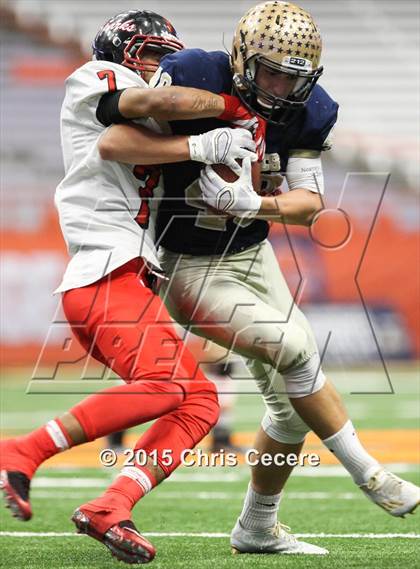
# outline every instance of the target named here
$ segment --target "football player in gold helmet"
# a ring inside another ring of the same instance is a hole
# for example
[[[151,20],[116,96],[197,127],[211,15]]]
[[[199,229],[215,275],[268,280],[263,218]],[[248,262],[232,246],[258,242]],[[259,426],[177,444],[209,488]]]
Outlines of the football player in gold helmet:
[[[264,196],[258,204],[250,183],[247,190],[244,183],[227,184],[206,167],[200,175],[200,188],[205,202],[216,208],[246,219],[262,219],[302,224],[303,214],[323,194],[320,155],[326,147],[326,137],[332,125],[326,118],[330,104],[327,94],[316,83],[322,72],[320,61],[322,45],[320,33],[310,14],[288,2],[270,1],[253,7],[241,18],[235,33],[231,58],[234,91],[248,108],[268,121],[265,162],[270,170],[285,171],[290,191],[278,196]],[[290,346],[297,349],[299,340],[297,335],[292,340],[287,327],[296,323],[305,332],[304,359],[296,360],[288,367],[281,368],[281,357],[273,364],[282,379],[277,376],[265,382],[256,374],[269,413],[264,418],[254,446],[258,451],[272,456],[299,453],[304,439],[303,431],[311,428],[348,471],[357,485],[371,500],[394,516],[401,517],[415,509],[420,500],[419,489],[413,484],[397,477],[383,468],[363,447],[335,388],[324,376],[317,351],[313,352],[312,333],[295,306],[290,312],[290,299],[280,311],[286,323],[280,342],[286,354],[289,334]],[[259,552],[325,554],[327,550],[297,540],[277,522],[277,513],[284,485],[292,469],[260,464],[252,465],[252,477],[241,513],[231,534],[232,550],[237,553]],[[253,342],[264,342],[263,326],[255,322],[271,322],[274,330],[274,297],[286,299],[288,292],[281,288],[282,277],[275,273],[277,265],[266,260],[262,263],[273,284],[265,300],[272,310],[265,312],[263,305],[240,296],[241,285],[230,289],[242,311],[244,305],[255,307],[257,316],[249,314],[241,321],[237,313],[232,317],[236,350],[247,327],[254,326]],[[218,309],[228,313],[222,295],[214,292],[218,283],[210,287],[207,272],[205,297],[200,299],[200,316],[208,309],[207,325]],[[250,247],[243,253],[224,255],[218,266],[234,270],[243,269],[250,254]],[[260,298],[262,288],[254,285],[250,270],[247,274],[247,286],[254,286],[256,299]],[[286,392],[292,405],[287,413],[283,397]],[[183,291],[193,281],[183,277]],[[258,361],[255,343],[249,353]],[[225,291],[232,280],[227,278],[222,282]],[[312,137],[315,133],[322,136],[316,142]],[[223,319],[222,331],[226,332],[226,323]],[[309,370],[316,360],[318,365]]]
[[[240,20],[235,32],[231,60],[234,86],[237,94],[245,105],[267,120],[278,124],[284,123],[293,111],[300,109],[306,104],[313,89],[324,69],[320,65],[322,46],[321,34],[311,15],[301,8],[291,3],[274,1],[258,5],[250,9]]]
[[[322,208],[323,182],[321,152],[329,147],[327,139],[337,117],[337,105],[317,82],[322,72],[320,61],[322,41],[317,26],[307,12],[289,2],[269,1],[250,9],[239,22],[234,39],[230,63],[225,53],[188,50],[164,57],[158,75],[165,81],[184,86],[204,85],[215,92],[232,88],[248,109],[268,120],[263,174],[268,176],[273,195],[257,196],[253,189],[250,169],[233,183],[218,175],[211,166],[202,168],[199,181],[200,195],[205,203],[230,215],[220,227],[209,226],[209,211],[192,216],[188,206],[181,210],[180,203],[195,187],[198,172],[164,171],[166,195],[178,199],[175,215],[170,207],[161,208],[158,220],[162,264],[171,281],[162,285],[162,295],[173,317],[184,324],[193,324],[196,332],[247,357],[267,409],[255,442],[257,451],[273,458],[272,464],[252,464],[252,477],[241,513],[231,534],[231,547],[236,553],[327,554],[326,549],[296,539],[276,519],[285,483],[292,470],[291,466],[275,464],[274,457],[299,454],[307,432],[312,429],[347,470],[355,482],[370,499],[394,516],[402,516],[414,510],[419,500],[418,488],[386,471],[363,447],[336,390],[323,373],[319,352],[309,324],[294,302],[268,241],[268,227],[260,225],[268,220],[287,224],[310,225],[317,211]],[[276,196],[283,171],[286,177],[289,191]],[[174,133],[181,134],[184,126],[174,126]]]

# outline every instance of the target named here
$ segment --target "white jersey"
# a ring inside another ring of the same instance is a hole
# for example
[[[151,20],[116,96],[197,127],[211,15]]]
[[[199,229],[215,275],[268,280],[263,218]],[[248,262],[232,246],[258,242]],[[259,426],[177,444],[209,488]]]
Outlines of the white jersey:
[[[134,176],[134,165],[102,160],[98,152],[97,141],[107,128],[96,117],[97,106],[101,97],[110,90],[138,87],[149,88],[142,78],[131,70],[120,65],[104,61],[90,61],[75,71],[66,81],[66,92],[61,113],[61,138],[65,172],[65,177],[56,189],[55,203],[59,213],[60,224],[71,258],[62,281],[56,292],[61,292],[93,283],[133,258],[141,256],[153,265],[159,267],[154,244],[154,218],[150,219],[147,229],[143,229],[136,220],[142,204],[139,191],[145,188],[145,179]],[[156,131],[160,130],[158,124],[151,119],[142,119],[139,123]],[[157,187],[152,195],[160,195],[161,190]]]

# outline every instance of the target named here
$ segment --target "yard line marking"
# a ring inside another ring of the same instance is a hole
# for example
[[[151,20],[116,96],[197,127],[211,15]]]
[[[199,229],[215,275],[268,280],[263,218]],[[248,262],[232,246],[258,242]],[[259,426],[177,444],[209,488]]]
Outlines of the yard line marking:
[[[333,465],[331,466],[307,467],[298,467],[293,470],[292,477],[298,477],[349,477],[348,472],[340,465]],[[403,474],[409,472],[418,472],[419,466],[412,463],[390,463],[382,465],[392,472],[398,474]]]
[[[235,467],[236,471],[234,472],[229,471],[227,466],[225,469],[219,467],[209,468],[211,472],[207,473],[189,469],[177,472],[166,481],[166,485],[174,483],[190,483],[213,482],[231,483],[243,481],[249,478],[249,471],[247,467]],[[78,478],[72,477],[52,477],[43,476],[35,477],[31,484],[32,488],[102,488],[109,484],[112,479],[117,475],[118,471],[110,469],[107,477],[82,477]],[[295,477],[349,477],[348,472],[340,465],[336,466],[325,466],[296,468],[291,476]],[[388,469],[397,474],[413,472],[418,472],[418,465],[403,463],[396,463],[383,465]]]
[[[410,533],[395,533],[379,534],[369,533],[365,534],[361,533],[332,534],[324,533],[298,533],[294,534],[297,538],[333,538],[356,539],[386,539],[395,538],[420,539],[420,534]],[[142,535],[149,537],[185,537],[226,538],[230,537],[230,533],[204,533],[182,532],[143,532]],[[84,535],[70,532],[14,532],[0,531],[0,537],[15,537],[19,538],[36,537],[84,537]]]
[[[180,471],[176,473],[167,480],[167,482],[179,483],[180,482],[226,482],[236,482],[242,480],[249,475],[249,470],[247,469],[240,468],[235,472],[230,471],[233,467],[224,468],[216,470],[213,468],[209,467],[210,473],[200,472],[197,470],[205,467],[198,467],[198,469],[194,471],[190,471],[187,473]]]
[[[31,488],[101,488],[105,487],[110,483],[110,479],[98,478],[81,478],[59,477],[61,478],[53,477],[39,477],[34,479],[31,483]]]
[[[93,494],[88,490],[82,490],[79,492],[67,492],[63,493],[62,491],[45,491],[41,490],[39,491],[35,490],[31,492],[31,499],[54,499],[56,498],[62,500],[81,499],[86,496],[87,498]]]
[[[213,492],[209,491],[205,492],[167,492],[163,490],[152,495],[156,498],[169,499],[175,499],[179,498],[207,500],[212,499],[226,500],[233,499],[243,499],[245,495],[245,492]],[[330,499],[353,500],[359,498],[359,497],[364,499],[362,492],[336,492],[288,492],[287,489],[284,493],[284,499],[299,500],[325,500]]]
[[[294,534],[297,538],[333,538],[356,539],[378,539],[401,538],[416,539],[420,539],[420,534],[410,533],[405,534],[401,533],[376,534],[372,533],[362,534],[363,533],[343,534],[312,533],[298,533]]]
[[[90,478],[60,477],[43,477],[41,476],[34,479],[31,483],[31,488],[99,488],[106,487],[111,481],[114,476],[105,478],[94,477]],[[193,473],[186,475],[179,476],[175,479],[169,478],[166,482],[184,483],[219,482],[223,482],[230,483],[244,480],[248,475],[247,470],[240,474],[226,472],[226,473],[220,472],[212,474]],[[117,471],[112,471],[112,474],[116,475]]]
[[[245,492],[213,492],[209,491],[197,492],[167,492],[163,490],[159,490],[151,495],[156,499],[179,499],[206,500],[210,499],[219,500],[239,500],[244,498]],[[360,498],[364,500],[364,495],[360,492],[345,492],[341,493],[327,492],[289,492],[285,491],[284,499],[297,500],[325,500],[329,499],[338,500],[352,500]],[[84,495],[88,495],[88,490],[79,492],[66,492],[35,490],[31,493],[32,498],[43,499],[50,499],[54,498],[67,499],[79,498]]]
[[[82,537],[83,534],[74,533],[70,532],[16,532],[0,531],[0,537],[14,537],[18,538],[29,537]]]

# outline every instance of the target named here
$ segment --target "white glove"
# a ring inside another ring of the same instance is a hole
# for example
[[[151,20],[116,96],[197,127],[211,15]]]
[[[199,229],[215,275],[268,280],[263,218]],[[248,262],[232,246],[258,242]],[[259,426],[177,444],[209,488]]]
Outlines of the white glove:
[[[203,134],[199,135],[190,136],[188,140],[191,160],[197,161],[207,164],[224,164],[240,176],[241,166],[235,161],[238,159],[242,160],[249,157],[253,161],[257,161],[257,156],[255,152],[255,144],[249,131],[241,128],[233,129],[226,127],[213,130]]]
[[[243,160],[240,176],[236,182],[229,183],[222,179],[210,166],[206,166],[201,172],[199,180],[199,184],[202,194],[202,198],[208,205],[217,210],[241,218],[253,218],[260,211],[262,198],[253,189],[251,173],[251,159],[247,158]]]
[[[262,161],[264,158],[266,145],[265,144],[265,136],[266,132],[265,127],[265,122],[260,118],[252,115],[247,112],[243,114],[243,118],[238,118],[231,121],[231,124],[237,126],[235,127],[244,128],[251,133],[256,146],[256,151],[259,161]]]

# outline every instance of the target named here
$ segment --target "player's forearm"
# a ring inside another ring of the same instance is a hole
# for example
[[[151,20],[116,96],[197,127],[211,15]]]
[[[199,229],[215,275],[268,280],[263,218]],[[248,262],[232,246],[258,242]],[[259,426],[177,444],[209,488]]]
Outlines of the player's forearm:
[[[108,160],[131,164],[152,165],[185,161],[190,159],[190,154],[187,136],[168,136],[157,133],[139,125],[129,124],[118,124],[111,127],[102,135],[98,142],[98,148],[100,155],[103,160]]]
[[[172,86],[152,89],[127,88],[121,95],[119,102],[119,110],[124,117],[131,119],[145,117],[150,117],[160,120],[186,120],[198,118],[206,118],[217,117],[225,111],[225,99],[219,95],[206,91],[198,89]]]
[[[309,226],[314,218],[315,213],[323,207],[320,195],[305,189],[298,189],[276,196],[263,196],[260,210],[256,217],[265,219],[271,221],[295,225]]]

